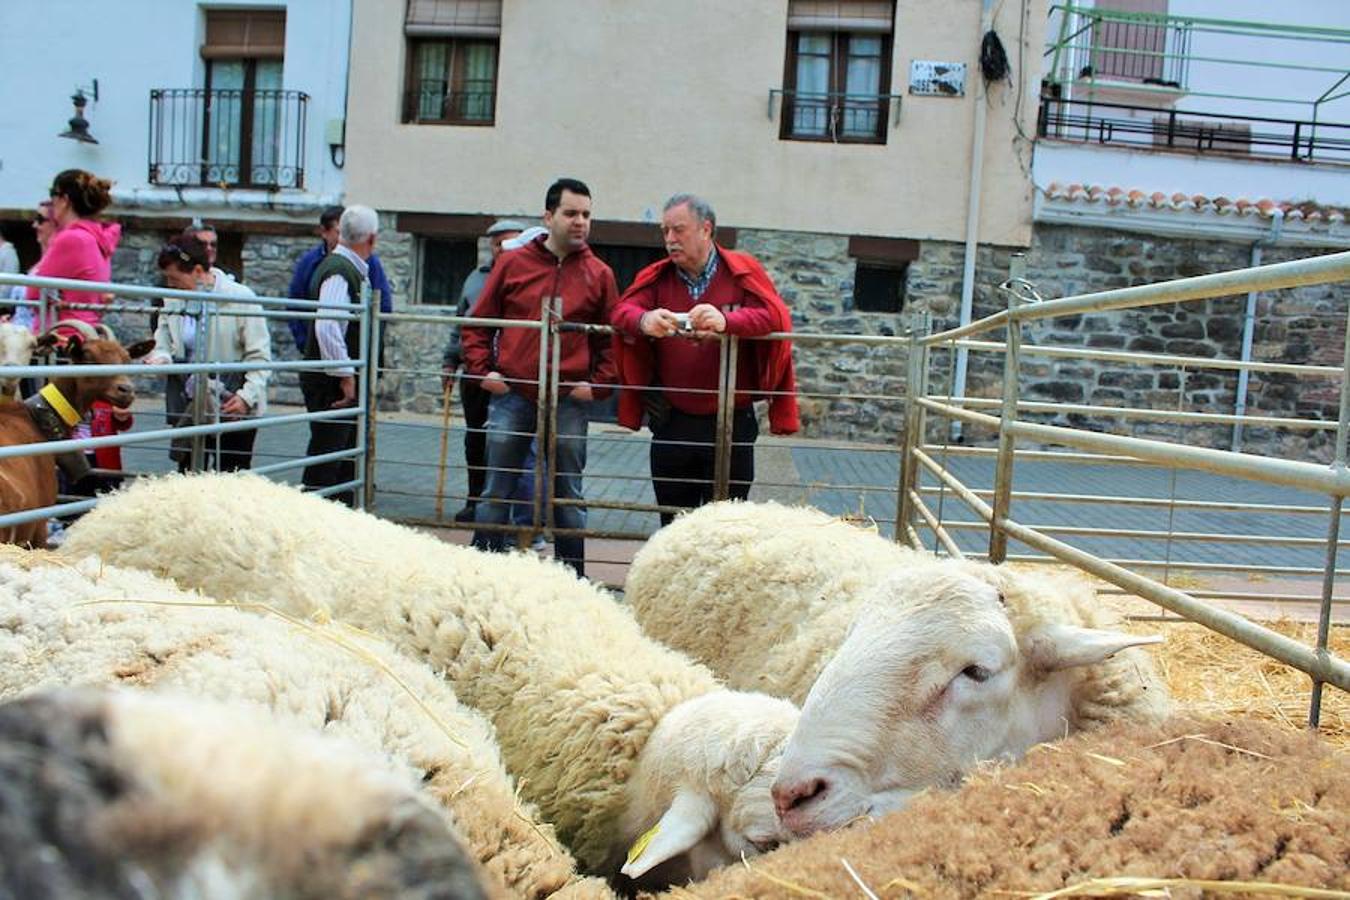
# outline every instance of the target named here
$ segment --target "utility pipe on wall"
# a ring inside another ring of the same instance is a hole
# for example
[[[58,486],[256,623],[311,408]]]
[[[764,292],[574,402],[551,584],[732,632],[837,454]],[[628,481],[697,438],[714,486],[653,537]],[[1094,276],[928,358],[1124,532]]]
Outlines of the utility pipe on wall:
[[[1248,291],[1244,316],[1240,361],[1244,363],[1251,361],[1254,332],[1254,326],[1258,291]],[[1284,222],[1284,210],[1276,208],[1272,211],[1273,217],[1268,234],[1251,245],[1250,267],[1255,268],[1261,264],[1263,247],[1272,246],[1279,240]],[[1239,371],[1234,415],[1243,416],[1246,410],[1250,371],[1244,368]],[[1240,421],[1234,424],[1230,450],[1239,453],[1243,430],[1243,425]]]
[[[987,111],[988,85],[981,73],[976,90],[969,191],[959,319],[959,325],[969,324],[972,318],[974,283],[981,201],[981,187]],[[958,347],[952,390],[953,401],[958,405],[965,394],[968,360],[968,348]],[[980,40],[993,27],[993,0],[983,0],[979,34]],[[959,439],[961,433],[961,423],[957,421],[952,424],[953,436]],[[1015,77],[1022,78],[1022,73],[1016,72]]]

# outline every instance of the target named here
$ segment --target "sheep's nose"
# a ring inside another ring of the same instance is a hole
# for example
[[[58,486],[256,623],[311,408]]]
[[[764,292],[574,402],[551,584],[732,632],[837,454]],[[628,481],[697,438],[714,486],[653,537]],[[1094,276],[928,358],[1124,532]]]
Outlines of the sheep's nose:
[[[781,819],[785,818],[790,812],[800,809],[809,803],[825,795],[829,789],[829,784],[824,778],[814,777],[788,783],[775,783],[771,789],[776,811]]]

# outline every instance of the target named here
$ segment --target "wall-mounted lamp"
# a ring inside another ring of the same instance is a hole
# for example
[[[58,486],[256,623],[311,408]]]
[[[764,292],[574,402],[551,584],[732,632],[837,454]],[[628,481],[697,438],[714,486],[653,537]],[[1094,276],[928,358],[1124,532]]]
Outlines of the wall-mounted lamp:
[[[90,87],[78,86],[71,98],[74,108],[74,116],[68,120],[69,128],[58,136],[85,143],[96,144],[100,143],[89,132],[89,123],[84,117],[83,112],[87,103],[86,90],[95,102],[99,101],[98,82],[95,78]]]

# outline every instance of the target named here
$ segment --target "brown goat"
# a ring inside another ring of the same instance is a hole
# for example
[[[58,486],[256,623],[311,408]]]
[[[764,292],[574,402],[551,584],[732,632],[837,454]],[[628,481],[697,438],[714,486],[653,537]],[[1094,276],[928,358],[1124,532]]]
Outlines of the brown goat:
[[[52,453],[0,459],[0,515],[54,505],[58,499],[55,461]],[[87,415],[94,401],[102,399],[119,408],[128,408],[136,397],[130,376],[119,374],[103,376],[60,376],[50,379],[44,394],[64,421],[66,436],[76,423]],[[76,329],[82,333],[68,337],[65,347],[71,364],[125,365],[153,349],[153,341],[143,341],[125,349],[106,328],[97,332],[85,325]],[[43,442],[59,437],[39,427],[27,403],[0,402],[0,447]],[[36,548],[46,547],[47,522],[39,519],[0,529],[0,542]]]

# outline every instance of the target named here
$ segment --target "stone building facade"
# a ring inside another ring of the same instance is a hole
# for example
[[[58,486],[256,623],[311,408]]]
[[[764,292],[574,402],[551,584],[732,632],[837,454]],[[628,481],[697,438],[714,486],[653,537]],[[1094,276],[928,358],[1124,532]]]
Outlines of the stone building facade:
[[[955,325],[964,247],[958,242],[921,241],[905,278],[904,310],[900,314],[859,311],[854,305],[855,260],[843,235],[738,229],[736,246],[760,259],[793,311],[796,332],[833,336],[827,341],[800,341],[795,350],[804,437],[896,443],[903,433],[909,350],[905,334],[914,311],[931,312],[934,330]],[[1007,277],[1014,253],[1025,253],[1024,274],[1047,299],[1241,268],[1250,264],[1250,244],[1202,239],[1157,238],[1111,229],[1039,224],[1029,249],[982,246],[977,255],[974,309],[977,318],[1000,310],[1007,302],[996,286]],[[1023,360],[1021,394],[1025,400],[1216,413],[1235,412],[1237,383],[1236,372],[1027,355]],[[1027,325],[1024,344],[1238,359],[1246,297],[1242,295],[1195,303],[1061,318]],[[1259,361],[1341,365],[1350,286],[1335,284],[1292,289],[1258,296],[1252,358]],[[440,363],[448,329],[423,322],[392,322],[385,326],[386,367],[379,390],[381,408],[428,413],[441,409]],[[1253,372],[1247,389],[1250,414],[1336,421],[1340,381]],[[316,240],[302,234],[244,233],[240,255],[243,279],[260,294],[284,296],[294,263]],[[1231,425],[1167,423],[1076,413],[1025,413],[1022,418],[1220,448],[1231,447]],[[413,301],[419,238],[395,230],[395,216],[385,216],[378,251],[393,285],[395,312],[425,311]],[[1311,460],[1330,459],[1335,431],[1248,427],[1242,432],[1241,450]],[[114,260],[116,280],[154,284],[154,258],[164,234],[130,228]],[[966,394],[974,399],[1001,397],[1003,354],[971,352]],[[939,395],[949,390],[951,361],[939,350],[930,364],[930,391]],[[274,401],[299,403],[295,377],[281,374],[274,381]],[[1266,248],[1265,263],[1317,255],[1329,249]],[[274,352],[281,359],[297,353],[283,322],[273,322]],[[966,443],[989,444],[994,435],[968,427],[961,437]],[[849,342],[845,335],[891,336],[892,342]],[[980,339],[1002,340],[998,332]]]

